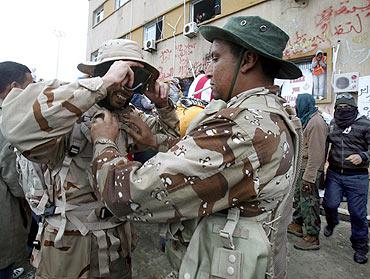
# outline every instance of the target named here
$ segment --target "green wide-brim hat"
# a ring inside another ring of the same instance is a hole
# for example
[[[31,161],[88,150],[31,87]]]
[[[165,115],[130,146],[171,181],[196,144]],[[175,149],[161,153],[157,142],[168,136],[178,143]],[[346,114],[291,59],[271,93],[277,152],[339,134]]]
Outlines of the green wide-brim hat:
[[[232,42],[245,48],[254,51],[260,55],[278,62],[280,68],[276,77],[282,79],[296,79],[302,76],[301,70],[293,63],[282,59],[284,50],[289,39],[289,37],[285,32],[275,25],[268,21],[258,16],[240,16],[236,17],[231,17],[223,27],[211,26],[200,26],[200,32],[205,39],[212,42],[216,39]]]

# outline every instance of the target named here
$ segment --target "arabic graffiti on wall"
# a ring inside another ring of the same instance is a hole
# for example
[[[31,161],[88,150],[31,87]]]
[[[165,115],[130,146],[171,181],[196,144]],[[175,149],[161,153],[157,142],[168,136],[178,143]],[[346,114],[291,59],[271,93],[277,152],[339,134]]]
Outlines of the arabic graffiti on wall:
[[[157,69],[161,72],[160,79],[167,79],[173,76],[184,77],[192,75],[192,72],[189,61],[194,56],[194,61],[191,60],[192,66],[195,73],[197,73],[201,70],[205,70],[207,63],[207,57],[205,56],[198,58],[194,54],[196,47],[196,43],[180,43],[176,45],[175,70],[173,64],[173,49],[169,48],[166,48],[160,51],[159,55],[159,59],[160,65]]]
[[[287,59],[310,52],[314,52],[319,49],[335,46],[340,39],[341,43],[341,59],[340,63],[356,63],[360,64],[364,63],[370,59],[370,37],[369,33],[370,19],[370,0],[340,0],[336,1],[319,1],[324,4],[312,18],[312,24],[304,24],[300,21],[293,20],[290,39],[284,52],[284,55]],[[180,41],[175,47],[175,64],[174,61],[173,47],[170,42],[165,48],[158,51],[158,68],[161,74],[160,79],[166,79],[173,76],[184,77],[192,76],[192,72],[189,61],[191,61],[194,71],[196,74],[201,70],[205,70],[207,65],[207,59],[206,55],[198,54],[198,52],[204,53],[201,44],[191,41],[182,42]]]
[[[345,0],[338,1],[336,5],[331,5],[325,8],[316,14],[314,21],[315,23],[315,29],[312,30],[313,34],[298,31],[292,36],[284,53],[284,56],[288,58],[300,54],[315,50],[326,45],[326,47],[333,45],[330,39],[335,39],[340,40],[343,35],[349,34],[362,39],[353,40],[353,43],[358,44],[363,44],[367,41],[368,37],[362,35],[366,34],[370,19],[370,0],[362,0],[360,4],[354,4],[355,1]],[[366,61],[369,57],[370,49],[366,48],[365,49],[361,48],[357,53],[361,52]],[[364,62],[360,59],[359,64]]]

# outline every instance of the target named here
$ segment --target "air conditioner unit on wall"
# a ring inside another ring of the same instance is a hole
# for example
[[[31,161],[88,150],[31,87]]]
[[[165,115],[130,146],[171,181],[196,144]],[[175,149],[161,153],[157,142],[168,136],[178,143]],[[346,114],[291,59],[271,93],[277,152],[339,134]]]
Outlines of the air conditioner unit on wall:
[[[333,85],[334,93],[347,92],[356,92],[358,91],[359,73],[360,72],[352,72],[350,73],[334,74]]]
[[[146,42],[145,40],[144,46],[144,50],[150,52],[155,51],[156,49],[156,41],[154,40],[147,40]]]
[[[191,23],[187,23],[184,27],[183,32],[184,36],[186,36],[190,38],[195,37],[197,35],[198,31],[198,27],[196,22],[189,22]]]

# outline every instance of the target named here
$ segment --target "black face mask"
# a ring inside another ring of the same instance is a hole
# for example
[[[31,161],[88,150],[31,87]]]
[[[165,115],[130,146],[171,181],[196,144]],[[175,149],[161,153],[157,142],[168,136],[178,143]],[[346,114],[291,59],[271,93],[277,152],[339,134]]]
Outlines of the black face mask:
[[[340,128],[344,129],[352,125],[356,119],[358,114],[358,110],[357,107],[351,107],[353,106],[349,107],[343,107],[345,108],[337,107],[335,110],[334,114],[335,122]]]

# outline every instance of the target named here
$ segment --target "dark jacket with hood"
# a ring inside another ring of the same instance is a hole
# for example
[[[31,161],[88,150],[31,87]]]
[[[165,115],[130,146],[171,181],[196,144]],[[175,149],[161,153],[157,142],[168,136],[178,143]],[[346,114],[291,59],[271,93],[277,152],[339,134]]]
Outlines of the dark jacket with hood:
[[[331,145],[329,156],[329,169],[344,174],[366,173],[369,166],[370,154],[369,150],[370,140],[370,121],[364,116],[358,115],[358,116],[354,123],[345,129],[340,128],[335,122],[335,118],[331,121],[328,140]],[[362,163],[358,165],[355,165],[346,159],[344,159],[353,154],[359,154],[362,159]]]

